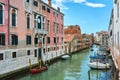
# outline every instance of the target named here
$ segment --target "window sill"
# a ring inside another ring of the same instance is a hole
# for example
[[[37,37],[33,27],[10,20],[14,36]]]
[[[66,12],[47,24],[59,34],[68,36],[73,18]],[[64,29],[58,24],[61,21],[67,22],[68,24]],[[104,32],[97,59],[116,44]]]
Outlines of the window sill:
[[[3,28],[4,24],[0,24],[0,26],[2,26]]]

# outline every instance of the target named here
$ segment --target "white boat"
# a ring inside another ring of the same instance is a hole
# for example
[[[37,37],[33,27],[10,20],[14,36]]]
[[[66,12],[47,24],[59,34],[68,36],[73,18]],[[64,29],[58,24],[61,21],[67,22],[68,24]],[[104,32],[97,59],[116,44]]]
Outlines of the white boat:
[[[110,68],[110,64],[107,63],[103,64],[105,63],[95,62],[90,62],[92,63],[88,63],[89,67],[95,69],[109,69]]]
[[[60,57],[62,58],[61,59],[65,60],[71,57],[68,55],[64,55]]]

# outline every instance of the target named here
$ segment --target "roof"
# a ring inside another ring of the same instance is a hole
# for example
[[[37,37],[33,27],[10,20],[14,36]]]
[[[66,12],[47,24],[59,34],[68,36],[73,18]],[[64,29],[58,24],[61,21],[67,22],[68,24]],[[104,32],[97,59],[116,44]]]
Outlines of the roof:
[[[76,35],[70,34],[65,34],[64,37],[64,42],[71,42],[73,40]]]

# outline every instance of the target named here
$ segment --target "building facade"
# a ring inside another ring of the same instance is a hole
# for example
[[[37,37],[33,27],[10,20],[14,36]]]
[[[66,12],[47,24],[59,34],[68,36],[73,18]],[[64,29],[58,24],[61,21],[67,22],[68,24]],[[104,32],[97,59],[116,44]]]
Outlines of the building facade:
[[[31,59],[31,63],[33,64],[37,64],[37,60],[38,58],[42,60],[43,61],[49,60],[57,57],[63,54],[63,34],[64,18],[64,14],[60,12],[60,8],[56,9],[52,7],[52,5],[51,0],[48,0],[48,4],[44,2],[41,0],[7,0],[4,0],[0,1],[0,13],[2,16],[0,15],[0,24],[1,22],[0,29],[0,44],[1,42],[0,49],[0,77],[4,76],[4,74],[8,73],[15,70],[24,68],[29,66],[29,59]],[[6,48],[4,48],[3,44],[4,46],[5,44]],[[9,46],[8,44],[9,42]]]
[[[119,3],[120,5],[120,0],[114,0],[114,5],[111,15],[109,26],[108,30],[109,34],[109,44],[110,52],[111,52],[114,63],[115,63],[116,69],[118,69],[119,73],[120,71],[120,25],[119,27],[120,23],[120,8]],[[120,80],[120,75],[119,78],[118,80]],[[118,74],[119,76],[120,74],[120,73]]]

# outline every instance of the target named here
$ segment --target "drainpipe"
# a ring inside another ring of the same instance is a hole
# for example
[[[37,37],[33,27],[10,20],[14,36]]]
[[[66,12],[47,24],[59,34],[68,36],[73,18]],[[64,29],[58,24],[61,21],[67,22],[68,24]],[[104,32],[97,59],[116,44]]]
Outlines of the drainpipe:
[[[10,45],[10,36],[9,38],[10,34],[10,0],[8,0],[8,45]]]

